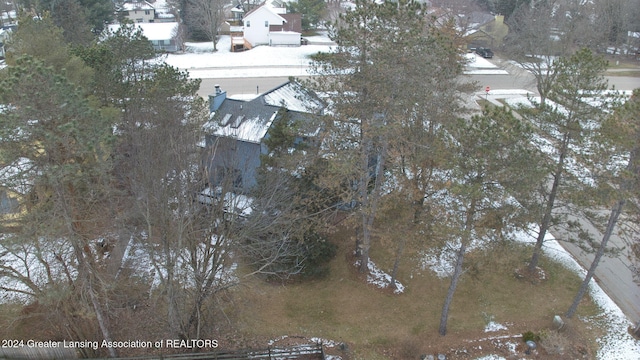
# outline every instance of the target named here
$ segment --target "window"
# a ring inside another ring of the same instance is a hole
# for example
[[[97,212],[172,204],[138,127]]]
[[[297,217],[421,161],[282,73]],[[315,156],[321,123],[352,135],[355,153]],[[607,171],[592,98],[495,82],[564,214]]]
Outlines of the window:
[[[145,10],[145,15],[150,15],[150,10]]]
[[[268,27],[269,25],[268,21],[265,21],[265,27]]]
[[[246,21],[246,27],[250,27],[250,21]]]

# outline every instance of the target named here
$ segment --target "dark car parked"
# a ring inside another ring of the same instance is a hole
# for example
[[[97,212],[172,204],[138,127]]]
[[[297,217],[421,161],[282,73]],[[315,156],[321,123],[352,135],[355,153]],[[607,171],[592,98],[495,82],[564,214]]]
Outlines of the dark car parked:
[[[476,53],[484,58],[492,58],[494,54],[493,53],[489,48],[478,47],[477,49],[476,47]]]

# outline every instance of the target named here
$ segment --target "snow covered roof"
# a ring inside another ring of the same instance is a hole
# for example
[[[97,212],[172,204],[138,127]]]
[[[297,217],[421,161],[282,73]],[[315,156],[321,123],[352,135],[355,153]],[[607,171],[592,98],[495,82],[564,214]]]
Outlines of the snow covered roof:
[[[168,40],[172,39],[175,35],[177,30],[178,24],[177,22],[168,22],[164,23],[136,23],[135,26],[141,29],[144,36],[148,38],[151,41],[164,40]],[[120,26],[119,24],[113,24],[108,27],[110,31],[114,32],[118,30]]]
[[[149,2],[145,1],[136,1],[132,2],[127,2],[123,3],[120,9],[123,11],[146,10],[153,10],[155,9]]]
[[[292,82],[288,82],[274,89],[263,95],[265,102],[270,105],[275,106],[284,107],[291,111],[311,113],[318,113],[324,106],[321,100],[307,91],[298,83]]]
[[[287,82],[250,101],[245,101],[227,98],[217,110],[215,116],[215,121],[208,123],[206,127],[210,134],[215,136],[232,138],[242,141],[259,144],[266,135],[277,114],[278,110],[283,107],[292,112],[291,117],[302,119],[309,117],[305,114],[320,114],[324,107],[323,102],[313,94],[302,87],[299,83]],[[317,128],[304,130],[309,134],[317,132]]]
[[[259,144],[265,136],[272,123],[278,111],[274,111],[268,118],[255,114],[249,117],[242,114],[238,115],[239,114],[234,115],[230,113],[222,113],[222,125],[213,131],[212,134],[217,136],[234,138],[238,140]]]
[[[261,13],[265,14],[264,16],[276,17],[285,24],[288,20],[281,16],[287,12],[282,12],[275,8],[273,8],[263,3],[263,5],[253,9],[245,14],[244,19],[250,19],[255,16],[262,18],[262,16],[256,15]]]

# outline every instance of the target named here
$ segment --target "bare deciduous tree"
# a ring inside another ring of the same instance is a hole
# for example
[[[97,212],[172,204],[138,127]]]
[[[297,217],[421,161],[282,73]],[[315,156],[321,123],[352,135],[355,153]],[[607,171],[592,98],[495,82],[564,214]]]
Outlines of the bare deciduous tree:
[[[189,14],[191,15],[190,21],[195,28],[205,33],[212,42],[213,46],[213,51],[217,52],[217,45],[219,38],[219,30],[225,19],[225,6],[229,3],[223,0],[188,0],[187,5]]]
[[[512,59],[534,75],[538,92],[541,97],[541,104],[545,104],[547,98],[555,80],[555,74],[552,67],[555,59],[570,50],[561,44],[559,30],[556,25],[554,4],[544,2],[535,7],[524,5],[517,9],[509,20],[510,31],[505,40],[505,48]]]

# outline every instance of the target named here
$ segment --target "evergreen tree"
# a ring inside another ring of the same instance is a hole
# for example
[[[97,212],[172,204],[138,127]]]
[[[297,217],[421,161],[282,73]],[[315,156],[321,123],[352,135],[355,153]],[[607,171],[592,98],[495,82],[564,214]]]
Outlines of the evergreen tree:
[[[481,115],[473,116],[470,120],[460,119],[455,126],[449,129],[452,136],[449,143],[453,156],[451,166],[447,171],[448,175],[445,196],[439,195],[444,203],[439,205],[443,213],[439,219],[447,228],[442,236],[446,237],[457,246],[456,262],[450,285],[444,302],[439,329],[439,334],[445,336],[451,302],[462,273],[465,254],[470,243],[475,240],[491,241],[501,239],[509,230],[526,227],[530,220],[527,209],[523,208],[512,196],[530,192],[532,181],[538,176],[536,166],[531,166],[536,157],[530,143],[532,134],[531,129],[503,108],[492,108]]]
[[[126,112],[142,105],[138,103],[135,107],[131,103],[140,100],[140,88],[146,78],[150,76],[153,68],[159,65],[151,61],[156,55],[152,45],[139,29],[132,24],[123,24],[115,33],[109,33],[105,40],[87,47],[77,47],[72,51],[95,71],[91,86],[96,97],[101,101],[104,106],[111,105],[115,107],[121,107]],[[129,116],[125,112],[125,118]]]
[[[56,25],[63,30],[63,35],[67,43],[72,44],[76,46],[81,45],[89,45],[95,37],[88,19],[87,12],[81,3],[77,0],[60,0],[52,3],[52,8],[51,15],[53,20]],[[105,24],[101,24],[100,32]]]
[[[19,25],[17,29],[5,46],[6,52],[6,60],[8,65],[15,65],[17,59],[23,56],[28,55],[43,61],[45,65],[53,67],[57,73],[62,74],[66,77],[73,83],[84,88],[89,87],[89,81],[93,75],[93,71],[78,57],[73,54],[69,46],[65,40],[62,29],[55,25],[52,18],[46,14],[42,17],[24,16],[20,18]]]
[[[386,169],[391,166],[389,154],[398,139],[397,134],[405,115],[406,96],[411,96],[405,85],[407,79],[422,77],[423,72],[414,73],[419,67],[411,65],[413,61],[419,62],[422,58],[414,55],[428,50],[423,46],[426,27],[424,9],[415,2],[383,3],[364,0],[356,2],[355,9],[344,14],[334,26],[333,38],[339,45],[335,53],[316,56],[315,65],[316,73],[328,76],[319,77],[313,86],[321,93],[329,94],[332,114],[325,128],[325,142],[329,166],[327,174],[322,180],[324,186],[342,190],[343,202],[356,205],[359,219],[356,249],[360,272],[367,272],[374,222],[387,178]]]
[[[329,216],[334,213],[336,197],[332,195],[330,190],[321,188],[315,184],[325,162],[317,157],[318,148],[314,138],[306,139],[305,129],[315,133],[320,125],[316,115],[298,113],[294,120],[292,112],[282,107],[276,115],[264,141],[268,152],[261,156],[261,166],[258,173],[258,184],[251,194],[253,198],[252,212],[247,221],[247,227],[254,230],[246,233],[246,244],[243,248],[246,257],[260,273],[285,278],[296,275],[311,276],[326,274],[326,263],[335,253],[335,246],[327,242],[323,234],[326,230]]]
[[[396,257],[391,275],[393,285],[408,240],[412,239],[420,241],[431,238],[433,234],[435,208],[431,207],[432,197],[441,187],[440,180],[437,175],[451,160],[451,155],[445,143],[450,136],[446,130],[457,117],[467,111],[464,107],[463,94],[473,91],[474,85],[460,81],[463,63],[459,53],[459,37],[452,21],[444,24],[429,23],[427,32],[419,43],[412,45],[411,53],[405,57],[411,61],[402,61],[402,70],[410,74],[428,74],[428,76],[407,76],[403,78],[405,91],[397,98],[404,112],[401,118],[402,125],[399,130],[395,145],[391,150],[392,157],[396,159],[394,166],[389,169],[400,184],[393,190],[412,211],[407,220],[410,224],[407,236],[399,237],[396,250]]]
[[[295,2],[288,3],[289,11],[293,13],[301,13],[302,28],[304,31],[316,28],[327,15],[327,4],[325,0],[299,0]]]
[[[607,245],[624,210],[631,213],[636,207],[624,207],[628,201],[637,197],[640,191],[640,103],[638,99],[640,90],[635,89],[632,98],[605,120],[595,136],[592,136],[588,147],[592,149],[588,165],[596,181],[593,198],[600,200],[594,205],[606,204],[611,206],[611,210],[605,226],[593,260],[573,301],[566,313],[566,317],[572,317],[585,294],[589,284],[602,257],[607,249]]]
[[[114,2],[109,0],[20,0],[18,2],[19,6],[27,12],[42,17],[49,13],[58,25],[69,31],[74,33],[80,30],[88,29],[95,35],[101,34],[104,29],[106,24],[110,23],[114,18],[115,10]],[[72,23],[62,24],[68,17],[70,9],[77,17]],[[77,30],[71,27],[73,24],[78,25]],[[70,38],[76,38],[75,36]]]
[[[90,320],[85,317],[77,318],[71,310],[73,306],[89,310],[94,314],[104,339],[111,341],[108,315],[102,300],[105,288],[97,257],[92,242],[104,215],[110,209],[104,208],[109,192],[110,175],[109,146],[113,143],[110,122],[91,106],[73,84],[40,61],[30,58],[20,58],[10,67],[0,87],[0,101],[8,106],[0,114],[0,151],[9,163],[29,163],[28,171],[17,172],[12,181],[23,185],[28,184],[28,190],[23,199],[26,211],[21,219],[22,227],[7,242],[3,242],[4,254],[10,253],[29,262],[36,262],[41,268],[48,269],[46,273],[3,266],[2,276],[22,282],[29,288],[28,294],[36,301],[55,307],[57,302],[69,302],[71,306],[61,313],[62,320],[60,331],[66,333],[69,328],[74,341],[86,339],[88,334],[83,332],[83,323]],[[90,299],[88,304],[77,299]],[[111,355],[115,357],[115,349],[110,349]],[[68,328],[62,328],[63,324],[70,324]]]
[[[593,128],[598,126],[610,105],[605,92],[607,85],[601,74],[606,68],[607,62],[587,49],[583,49],[571,56],[558,59],[553,66],[555,80],[547,98],[553,103],[539,104],[534,111],[522,111],[532,122],[539,124],[540,128],[554,143],[554,150],[550,157],[547,170],[552,183],[549,189],[547,177],[542,177],[544,183],[540,186],[544,209],[538,222],[540,228],[533,254],[527,269],[532,273],[537,265],[546,233],[554,223],[554,216],[559,195],[566,200],[570,199],[572,193],[584,188],[584,182],[580,181],[581,174],[575,172],[567,174],[570,160],[584,156],[579,151]],[[598,98],[601,106],[595,107],[590,103]]]

